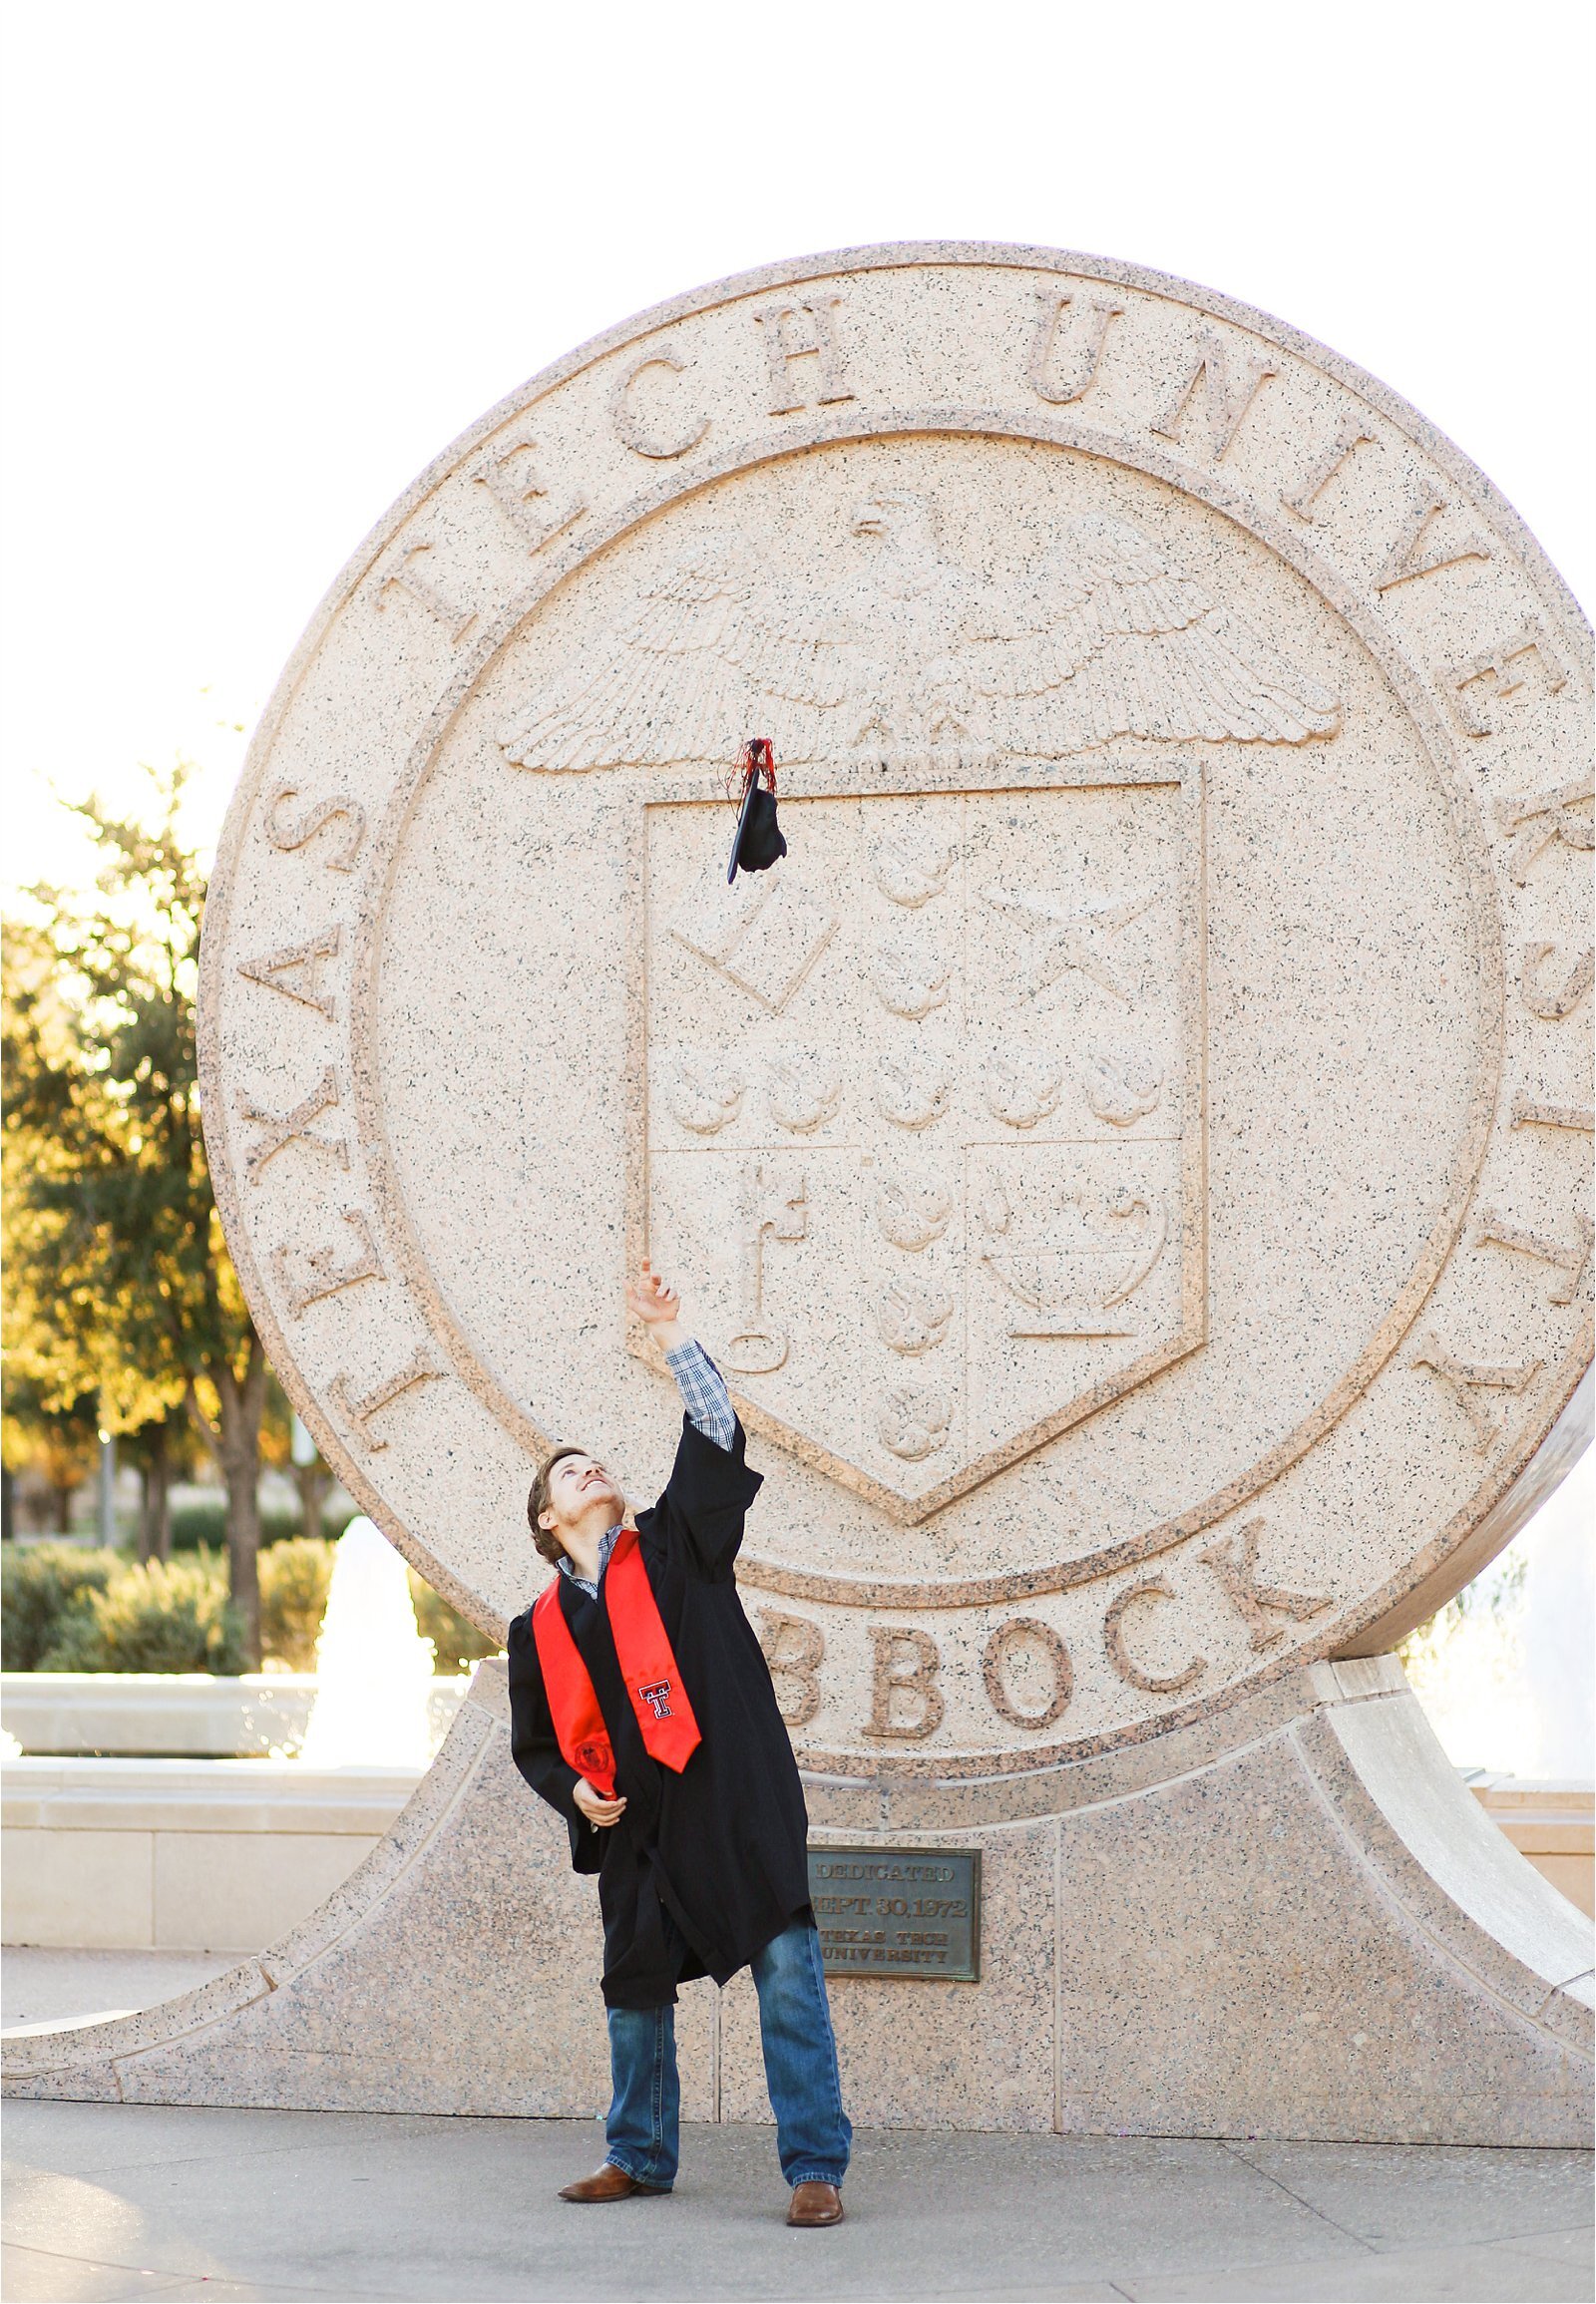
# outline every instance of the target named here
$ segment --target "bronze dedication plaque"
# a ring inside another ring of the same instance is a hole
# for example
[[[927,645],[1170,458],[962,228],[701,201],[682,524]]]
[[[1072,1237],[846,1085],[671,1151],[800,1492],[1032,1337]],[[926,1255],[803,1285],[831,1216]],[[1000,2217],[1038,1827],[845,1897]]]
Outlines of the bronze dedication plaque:
[[[898,1848],[863,1844],[809,1848],[808,1862],[811,1893],[827,1975],[978,1981],[980,1973],[980,1911],[981,1855],[980,1849]]]

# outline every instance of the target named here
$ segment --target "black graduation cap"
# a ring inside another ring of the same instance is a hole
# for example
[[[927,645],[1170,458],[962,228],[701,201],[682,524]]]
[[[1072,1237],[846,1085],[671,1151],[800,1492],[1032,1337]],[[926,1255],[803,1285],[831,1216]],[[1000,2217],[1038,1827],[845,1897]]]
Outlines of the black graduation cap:
[[[734,774],[742,777],[740,810],[727,873],[728,886],[733,882],[739,869],[749,872],[765,871],[787,852],[787,844],[778,826],[776,802],[776,771],[770,739],[752,737],[745,742]]]

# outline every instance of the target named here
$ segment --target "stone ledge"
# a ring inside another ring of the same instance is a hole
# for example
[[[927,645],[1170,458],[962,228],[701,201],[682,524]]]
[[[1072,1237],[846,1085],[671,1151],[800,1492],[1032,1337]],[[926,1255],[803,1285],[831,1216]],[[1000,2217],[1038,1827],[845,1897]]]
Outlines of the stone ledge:
[[[422,1780],[414,1769],[303,1770],[297,1762],[21,1758],[0,1770],[0,1818],[4,1825],[4,1935],[6,1942],[95,1948],[154,1947],[185,1949],[258,1945],[282,1937],[322,1906],[390,1833]]]
[[[26,1754],[161,1755],[206,1757],[266,1755],[274,1745],[291,1745],[302,1739],[319,1685],[315,1674],[265,1674],[241,1676],[15,1672],[0,1674],[0,1728],[17,1738]],[[428,1709],[435,1740],[441,1741],[469,1684],[463,1675],[439,1675],[433,1679]]]
[[[425,1772],[414,1768],[305,1769],[295,1761],[24,1757],[0,1768],[0,1816],[5,1828],[118,1831],[369,1833],[385,1831],[402,1809]]]

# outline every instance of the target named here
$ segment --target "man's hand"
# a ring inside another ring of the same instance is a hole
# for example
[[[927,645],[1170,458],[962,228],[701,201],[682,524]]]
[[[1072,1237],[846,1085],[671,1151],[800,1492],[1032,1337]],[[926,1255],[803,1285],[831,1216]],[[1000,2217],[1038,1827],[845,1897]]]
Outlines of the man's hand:
[[[627,1308],[649,1329],[663,1350],[670,1351],[687,1339],[680,1321],[680,1298],[671,1286],[653,1273],[645,1260],[637,1277],[626,1285]]]
[[[608,1799],[585,1777],[579,1777],[573,1792],[574,1799],[581,1812],[594,1826],[604,1827],[614,1825],[627,1804],[623,1795]]]

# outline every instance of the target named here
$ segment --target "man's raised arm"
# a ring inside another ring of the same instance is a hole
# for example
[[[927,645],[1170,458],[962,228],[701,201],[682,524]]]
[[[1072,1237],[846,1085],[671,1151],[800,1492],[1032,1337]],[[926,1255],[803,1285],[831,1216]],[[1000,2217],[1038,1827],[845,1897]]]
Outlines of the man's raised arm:
[[[666,1357],[681,1394],[688,1421],[725,1453],[731,1450],[738,1424],[724,1379],[702,1345],[693,1337],[684,1335],[681,1342],[666,1350]]]
[[[662,1540],[680,1543],[696,1573],[712,1578],[728,1574],[742,1536],[744,1515],[763,1480],[743,1462],[744,1437],[723,1379],[707,1352],[680,1322],[680,1297],[645,1264],[637,1281],[627,1286],[627,1305],[659,1341],[683,1398],[686,1425],[668,1484],[656,1507]]]

